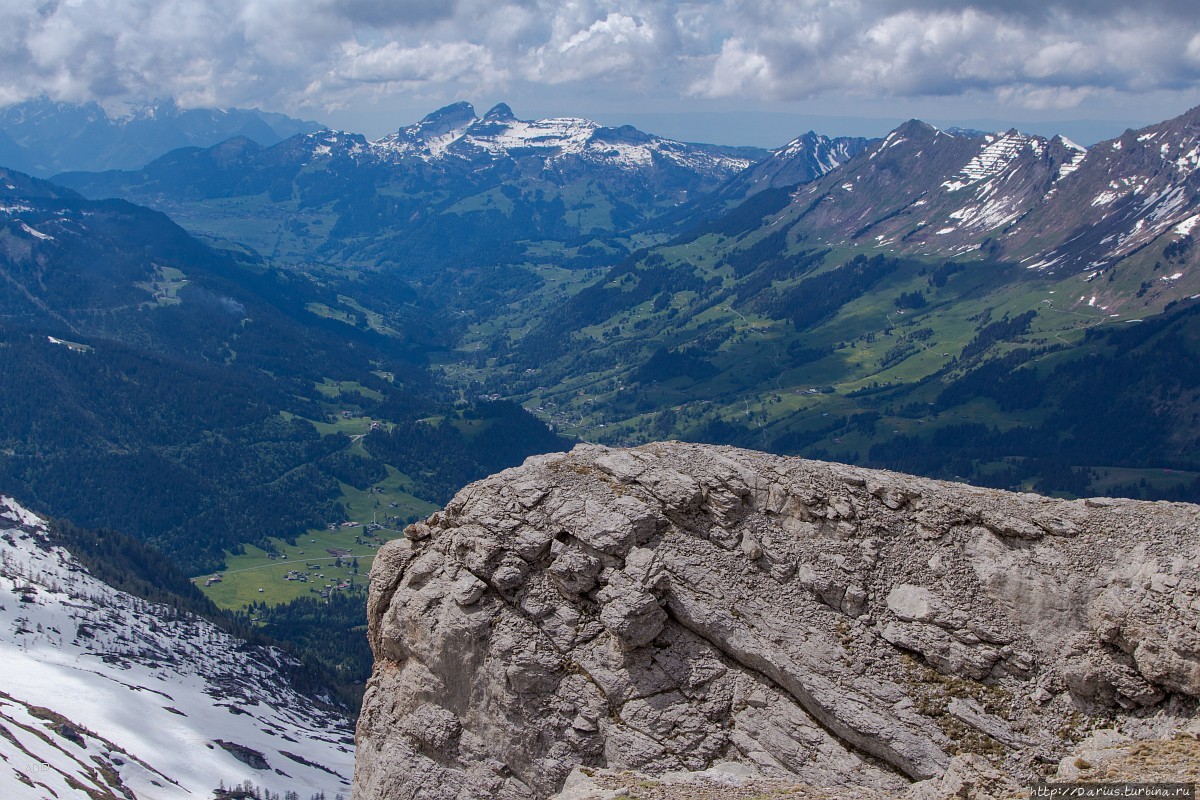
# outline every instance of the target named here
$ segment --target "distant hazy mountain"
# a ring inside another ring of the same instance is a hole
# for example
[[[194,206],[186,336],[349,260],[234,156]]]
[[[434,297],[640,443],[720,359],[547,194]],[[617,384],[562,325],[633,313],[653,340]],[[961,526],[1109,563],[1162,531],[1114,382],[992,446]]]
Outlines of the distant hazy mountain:
[[[29,155],[25,149],[0,129],[0,164],[24,172],[30,172]]]
[[[810,131],[791,141],[751,167],[733,178],[727,188],[743,187],[740,192],[743,198],[764,189],[806,183],[820,177],[856,156],[869,146],[871,140],[859,137],[838,137],[832,138]]]
[[[859,154],[871,144],[872,140],[859,137],[829,137],[809,131],[768,154],[747,168],[735,174],[708,196],[700,198],[664,218],[663,227],[693,228],[731,210],[734,206],[763,191],[794,186],[816,180]]]
[[[296,134],[322,130],[322,125],[256,109],[183,109],[171,101],[108,110],[94,102],[79,104],[56,103],[43,98],[0,108],[0,165],[44,176],[67,170],[124,169],[138,167],[167,152],[184,146],[209,146],[235,136],[243,136],[264,145],[271,145]],[[20,150],[15,150],[7,143],[9,138]]]

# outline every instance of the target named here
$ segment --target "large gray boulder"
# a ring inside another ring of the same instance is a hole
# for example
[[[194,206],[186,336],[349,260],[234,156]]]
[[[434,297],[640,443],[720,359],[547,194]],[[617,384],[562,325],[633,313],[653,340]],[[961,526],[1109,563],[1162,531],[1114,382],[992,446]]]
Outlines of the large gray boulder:
[[[554,795],[576,766],[633,770],[652,775],[740,762],[764,778],[903,793],[912,782],[933,779],[969,784],[966,772],[995,769],[1021,780],[1048,773],[1090,728],[1162,729],[1187,722],[1200,691],[1200,506],[1115,500],[1065,501],[714,446],[662,443],[624,451],[583,444],[568,454],[543,456],[462,489],[444,510],[380,550],[371,574],[368,629],[376,661],[357,731],[356,800],[527,800]]]

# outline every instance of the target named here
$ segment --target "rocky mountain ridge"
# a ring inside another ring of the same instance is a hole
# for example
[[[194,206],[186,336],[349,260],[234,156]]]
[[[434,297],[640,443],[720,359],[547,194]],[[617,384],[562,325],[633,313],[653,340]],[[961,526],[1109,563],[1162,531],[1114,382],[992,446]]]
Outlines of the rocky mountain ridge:
[[[1015,131],[972,137],[950,135],[917,120],[906,123],[850,161],[797,191],[790,206],[778,218],[824,240],[869,244],[897,253],[958,257],[982,249],[991,257],[1018,261],[1029,269],[1066,274],[1090,271],[1100,274],[1153,243],[1189,235],[1200,215],[1200,191],[1195,176],[1200,160],[1200,111],[1197,107],[1180,116],[1085,149],[1060,136],[1048,139]]]
[[[719,218],[750,198],[769,189],[784,189],[808,183],[819,178],[858,155],[871,144],[871,140],[860,137],[830,137],[810,131],[795,138],[731,177],[709,195],[693,202],[664,217],[660,224],[665,228],[675,227],[686,230]]]
[[[172,800],[176,798],[209,798],[214,789],[252,784],[279,793],[296,790],[302,796],[347,792],[353,756],[349,717],[336,707],[296,692],[282,674],[290,657],[278,650],[248,645],[199,617],[119,591],[93,577],[69,551],[55,543],[46,522],[7,497],[0,497],[0,668],[5,676],[0,702],[0,794],[6,797]]]
[[[1196,571],[1200,507],[1112,500],[1067,501],[975,488],[884,472],[702,445],[660,443],[626,451],[583,445],[568,454],[541,456],[462,490],[446,508],[380,551],[373,570],[367,622],[377,664],[359,720],[355,791],[359,798],[544,798],[558,792],[574,767],[661,773],[739,763],[766,778],[900,794],[913,785],[976,768],[1000,771],[1022,781],[1050,774],[1072,745],[1100,727],[1153,736],[1192,722],[1200,689],[1200,584]]]

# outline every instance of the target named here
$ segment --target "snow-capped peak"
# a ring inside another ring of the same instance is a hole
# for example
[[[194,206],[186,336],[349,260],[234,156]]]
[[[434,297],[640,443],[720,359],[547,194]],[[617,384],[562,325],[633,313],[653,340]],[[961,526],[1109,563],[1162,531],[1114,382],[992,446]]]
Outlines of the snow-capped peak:
[[[470,103],[461,102],[436,111],[421,120],[373,143],[370,147],[380,160],[400,161],[414,158],[429,162],[455,159],[471,162],[479,159],[542,158],[547,168],[566,158],[575,157],[588,161],[633,169],[649,166],[660,156],[698,171],[714,171],[731,174],[750,165],[749,159],[715,153],[700,146],[689,145],[650,135],[629,127],[609,128],[587,119],[568,117],[527,120],[518,119],[506,104],[497,104],[479,119]]]
[[[772,154],[772,158],[783,161],[799,158],[811,159],[813,167],[813,175],[825,174],[851,158],[865,147],[865,140],[846,138],[832,139],[824,135],[810,131],[792,140]]]
[[[517,119],[509,106],[504,103],[498,103],[485,114],[483,120],[504,121],[509,121]]]

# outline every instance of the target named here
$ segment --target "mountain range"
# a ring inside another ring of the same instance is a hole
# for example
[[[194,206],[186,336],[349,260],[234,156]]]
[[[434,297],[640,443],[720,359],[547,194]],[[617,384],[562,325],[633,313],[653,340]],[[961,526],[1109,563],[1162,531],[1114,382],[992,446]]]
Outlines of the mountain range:
[[[478,118],[470,104],[458,102],[373,143],[355,135],[328,131],[302,135],[268,149],[239,139],[205,150],[181,151],[133,172],[60,175],[57,180],[92,196],[119,196],[160,207],[208,234],[232,234],[230,216],[264,191],[278,223],[247,233],[240,241],[292,240],[284,260],[329,259],[358,263],[412,265],[386,241],[418,246],[459,219],[470,219],[472,239],[508,245],[492,262],[535,257],[535,242],[628,234],[660,216],[683,226],[723,213],[761,191],[803,185],[778,221],[825,240],[921,256],[958,257],[986,247],[989,255],[1042,270],[1100,270],[1132,255],[1160,237],[1192,228],[1195,204],[1197,111],[1085,149],[1062,137],[1047,138],[1019,133],[944,132],[913,119],[881,140],[831,139],[810,132],[773,152],[675,143],[627,127],[607,128],[579,119],[518,120],[503,103]]]
[[[356,702],[372,661],[360,636],[365,591],[359,575],[381,545],[471,481],[580,438],[619,444],[673,438],[739,445],[1045,493],[1200,499],[1200,314],[1197,249],[1200,109],[1083,150],[1062,137],[938,130],[914,119],[880,140],[833,139],[809,132],[774,152],[689,144],[576,119],[520,120],[503,104],[482,115],[457,103],[376,142],[343,131],[303,131],[270,145],[241,136],[172,151],[135,170],[65,173],[48,182],[8,168],[0,172],[0,375],[7,386],[0,415],[0,491],[40,513],[132,535],[149,562],[183,570],[257,635],[277,637],[295,657],[239,645],[234,636],[182,615],[181,629],[147,620],[174,616],[100,586],[74,587],[50,567],[132,580],[134,557],[107,568],[80,548],[103,535],[59,534],[8,500],[11,645],[24,674],[58,674],[105,698],[119,669],[142,701],[169,694],[175,702],[141,710],[147,720],[189,715],[192,739],[214,745],[170,769],[118,720],[53,704],[46,684],[16,683],[3,719],[23,732],[9,762],[52,742],[42,761],[47,786],[100,780],[73,757],[72,734],[134,793],[154,795],[132,764],[145,764],[190,790],[214,774],[278,789],[338,790],[348,756],[332,740],[305,750],[277,747],[267,731],[308,742],[315,711],[289,716],[320,683],[329,701]],[[205,659],[209,650],[273,687],[260,708],[213,692],[246,689]],[[94,639],[67,636],[66,618],[86,606],[139,633],[125,637],[99,624]],[[147,683],[174,662],[198,664],[179,687]],[[54,651],[103,666],[76,677]]]
[[[182,108],[172,100],[108,107],[92,102],[81,104],[55,102],[43,97],[0,108],[0,164],[44,177],[65,170],[99,170],[137,167],[172,150],[187,146],[210,146],[235,136],[243,136],[264,145],[272,145],[295,134],[320,130],[322,125],[256,109]]]
[[[476,345],[478,369],[454,371],[514,397],[576,435],[619,444],[672,436],[824,457],[1012,487],[1172,496],[1198,487],[1194,429],[1188,423],[1197,409],[1194,325],[1200,275],[1192,231],[1200,215],[1196,167],[1200,112],[1195,111],[1084,150],[1063,139],[1005,134],[947,133],[913,120],[809,183],[765,189],[718,215],[675,216],[673,238],[644,248],[572,285],[568,294],[505,309],[500,319],[480,319],[464,333],[465,351]],[[778,152],[754,169],[768,170]]]
[[[1122,262],[1135,265],[1137,252],[1162,246],[1190,232],[1198,219],[1198,182],[1194,176],[1200,163],[1200,108],[1182,116],[1085,149],[1059,136],[1049,140],[1015,131],[972,138],[948,135],[916,120],[903,125],[854,162],[799,191],[781,220],[829,242],[868,242],[896,253],[954,257],[986,246],[990,257],[1016,262],[1030,269],[1056,274],[1096,271],[1098,275]]]
[[[545,260],[564,256],[591,263],[614,252],[606,240],[642,225],[661,212],[703,195],[765,154],[763,150],[684,144],[646,134],[630,127],[608,128],[576,118],[519,121],[503,103],[477,118],[471,105],[459,102],[374,143],[357,134],[329,131],[298,135],[268,149],[241,137],[211,148],[178,150],[135,171],[57,175],[56,180],[93,197],[121,196],[162,210],[200,232],[250,245],[278,262],[397,266],[411,272],[434,272],[446,266],[508,263],[526,258]]]
[[[468,103],[457,103],[376,142],[338,131],[301,134],[268,148],[237,138],[207,149],[179,149],[136,171],[62,174],[55,179],[93,197],[116,195],[154,206],[214,243],[253,249],[259,256],[334,289],[336,314],[369,308],[389,337],[418,339],[445,380],[466,396],[511,397],[574,434],[619,443],[670,435],[865,460],[910,437],[942,430],[947,415],[1004,435],[1045,423],[1049,403],[1069,382],[1046,371],[1077,369],[1077,356],[1125,336],[1118,329],[1149,321],[1172,330],[1190,325],[1184,303],[1200,291],[1191,231],[1200,217],[1197,194],[1198,110],[1085,149],[1062,137],[938,129],[913,119],[880,140],[830,139],[811,132],[768,154],[676,142],[575,119],[520,120],[502,103],[479,117]],[[1114,487],[1143,479],[1150,455],[1084,464],[1061,449],[1052,456],[1062,482]],[[998,458],[972,458],[969,477],[1010,483],[1052,454],[1022,445],[1018,464],[997,444]],[[1022,398],[973,396],[969,410],[952,403],[987,373],[1007,376],[987,385],[992,395],[1030,390]],[[1158,406],[1166,424],[1190,404],[1185,386]],[[1169,453],[1185,453],[1188,435],[1162,433]],[[922,420],[915,409],[932,407],[941,418]]]
[[[772,152],[684,143],[576,119],[519,120],[503,103],[481,116],[462,102],[374,142],[343,131],[303,131],[270,145],[241,136],[170,151],[137,169],[62,173],[51,181],[0,168],[0,379],[9,387],[0,410],[0,491],[38,513],[123,532],[159,551],[247,625],[286,642],[337,697],[354,702],[371,665],[360,631],[365,593],[359,574],[380,546],[474,480],[582,439],[620,445],[669,438],[728,444],[1046,493],[1200,499],[1200,254],[1193,242],[1200,211],[1200,109],[1084,150],[1061,137],[940,130],[914,119],[880,140],[833,139],[811,132]],[[293,775],[260,741],[208,733],[247,748]],[[9,518],[32,529],[41,527],[13,504]]]
[[[496,397],[461,400],[430,376],[424,360],[442,341],[413,302],[388,307],[387,323],[372,299],[361,305],[341,292],[342,281],[281,271],[245,250],[213,250],[158,212],[120,200],[89,201],[70,190],[11,170],[0,170],[0,379],[15,390],[0,394],[0,491],[39,512],[93,528],[120,531],[169,556],[170,562],[192,576],[218,576],[230,559],[243,559],[245,581],[208,582],[228,609],[270,601],[243,623],[289,644],[344,703],[356,703],[370,667],[370,653],[360,635],[363,578],[380,543],[443,501],[466,482],[518,463],[533,452],[561,449],[565,441],[520,407]],[[303,552],[320,535],[316,556]]]

